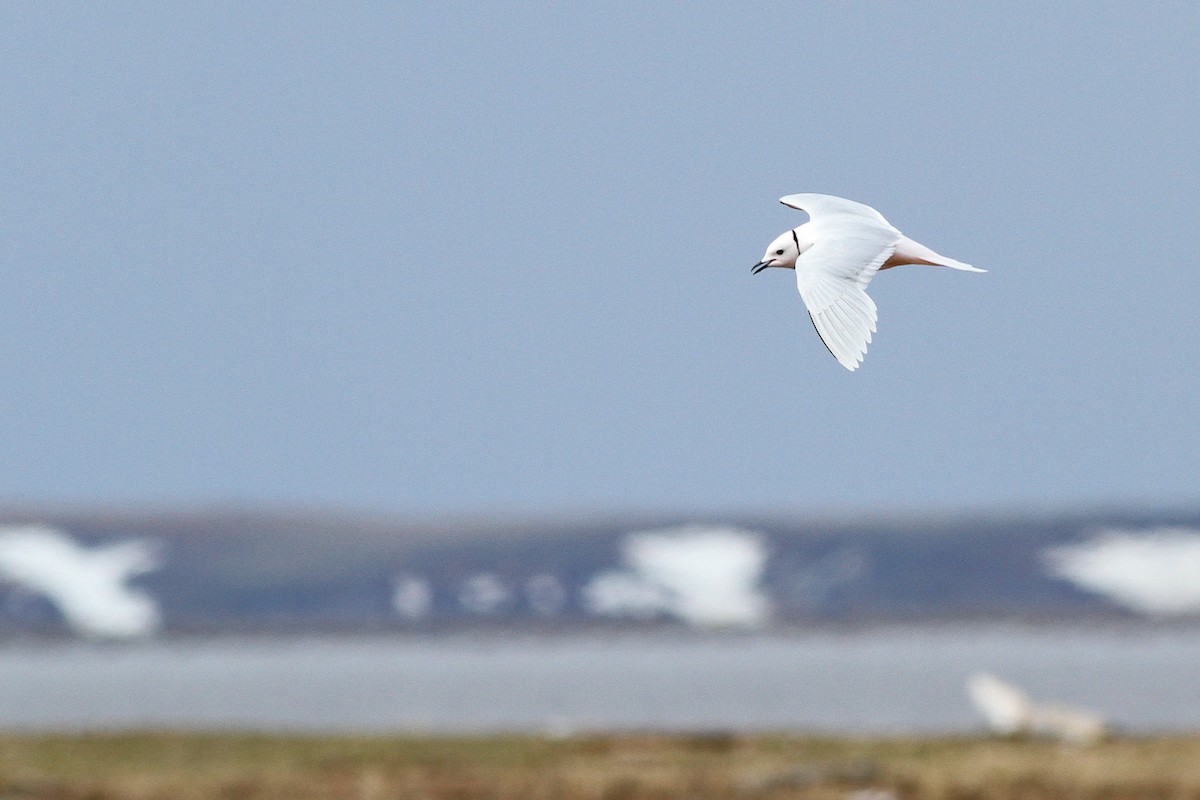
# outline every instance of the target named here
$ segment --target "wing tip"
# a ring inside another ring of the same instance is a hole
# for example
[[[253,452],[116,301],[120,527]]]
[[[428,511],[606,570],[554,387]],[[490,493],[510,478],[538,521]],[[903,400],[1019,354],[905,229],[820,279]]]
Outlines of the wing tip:
[[[850,355],[839,355],[830,345],[825,336],[821,331],[814,315],[809,311],[809,317],[814,329],[822,343],[839,364],[851,372],[856,371],[862,364],[866,354],[865,346]],[[866,344],[871,343],[871,333],[875,332],[874,320],[872,321],[870,331],[867,335]]]

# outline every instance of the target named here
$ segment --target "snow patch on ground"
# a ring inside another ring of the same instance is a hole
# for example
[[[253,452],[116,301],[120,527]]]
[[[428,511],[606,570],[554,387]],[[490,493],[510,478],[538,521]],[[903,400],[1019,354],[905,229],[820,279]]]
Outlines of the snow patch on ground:
[[[731,527],[691,525],[672,529],[628,533],[621,548],[626,569],[598,574],[584,589],[584,606],[594,614],[647,618],[667,613],[697,627],[757,627],[765,622],[769,613],[769,602],[758,586],[768,556],[761,536],[753,532]]]
[[[143,590],[130,587],[127,582],[133,577],[158,568],[157,548],[150,542],[134,540],[86,548],[64,532],[48,526],[0,526],[0,579],[47,598],[57,608],[73,631],[86,636],[108,638],[129,638],[150,635],[161,626],[161,615],[153,598]]]
[[[1107,723],[1103,716],[1091,710],[1071,707],[1056,703],[1041,703],[1032,701],[1024,691],[987,673],[979,673],[969,678],[966,685],[968,694],[977,709],[984,717],[992,731],[1003,736],[1025,734],[1055,738],[1084,745],[1100,740],[1107,734]]]
[[[1200,613],[1200,530],[1185,528],[1159,528],[1143,531],[1105,530],[1086,542],[1052,548],[1043,555],[1049,572],[1082,588],[1105,596],[1114,602],[1143,614],[1161,616]]]

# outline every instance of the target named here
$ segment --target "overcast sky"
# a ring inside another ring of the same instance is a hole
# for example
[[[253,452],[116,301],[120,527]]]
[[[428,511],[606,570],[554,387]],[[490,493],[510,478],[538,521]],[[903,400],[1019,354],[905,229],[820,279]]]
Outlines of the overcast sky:
[[[688,4],[163,3],[6,3],[0,25],[2,219],[0,223],[0,502],[300,504],[409,513],[625,510],[913,510],[1200,501],[1200,272],[1198,268],[1200,12],[1196,3],[870,3]],[[872,284],[880,329],[860,371],[843,370],[815,337],[789,271],[748,272],[773,237],[805,219],[776,200],[795,192],[829,192],[871,204],[908,235],[947,255],[991,270],[987,276],[913,267],[885,272]]]

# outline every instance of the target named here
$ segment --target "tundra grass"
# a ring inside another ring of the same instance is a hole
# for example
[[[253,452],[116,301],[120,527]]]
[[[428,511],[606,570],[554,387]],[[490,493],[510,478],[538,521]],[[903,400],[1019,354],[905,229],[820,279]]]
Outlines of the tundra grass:
[[[934,798],[940,800],[1040,799],[1200,800],[1200,737],[1122,738],[1082,747],[1043,741],[970,738],[831,738],[804,736],[744,736],[727,734],[542,737],[302,736],[146,733],[142,734],[0,735],[0,797],[4,800],[296,800],[323,798],[338,800],[679,800],[825,798]]]

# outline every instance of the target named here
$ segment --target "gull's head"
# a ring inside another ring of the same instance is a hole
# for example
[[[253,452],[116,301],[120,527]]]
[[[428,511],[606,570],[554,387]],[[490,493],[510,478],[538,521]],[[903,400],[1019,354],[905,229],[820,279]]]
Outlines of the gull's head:
[[[794,230],[789,230],[771,242],[760,261],[752,267],[752,274],[756,274],[769,267],[794,268],[800,253],[797,237]]]

